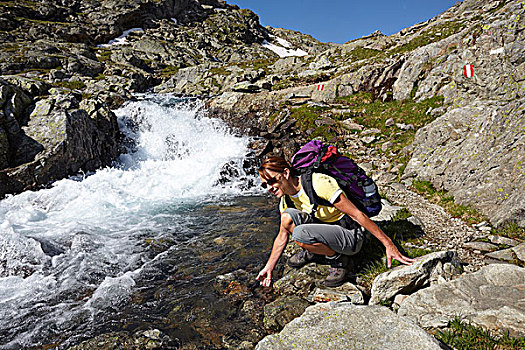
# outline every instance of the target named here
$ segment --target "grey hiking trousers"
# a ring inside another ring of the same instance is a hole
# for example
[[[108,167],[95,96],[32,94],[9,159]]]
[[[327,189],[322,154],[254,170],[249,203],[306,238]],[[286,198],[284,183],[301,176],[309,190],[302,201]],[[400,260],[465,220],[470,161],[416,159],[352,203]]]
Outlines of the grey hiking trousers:
[[[362,246],[364,239],[364,233],[362,228],[358,225],[352,229],[346,229],[336,224],[314,223],[310,215],[295,208],[288,208],[283,212],[290,215],[295,226],[292,235],[292,240],[306,244],[321,243],[326,245],[336,252],[346,255],[353,255],[359,252]]]

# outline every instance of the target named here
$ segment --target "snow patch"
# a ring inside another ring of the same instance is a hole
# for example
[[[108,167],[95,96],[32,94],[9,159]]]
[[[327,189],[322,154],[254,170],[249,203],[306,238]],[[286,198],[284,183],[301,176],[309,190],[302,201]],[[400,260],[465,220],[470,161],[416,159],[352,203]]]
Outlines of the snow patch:
[[[491,50],[490,53],[491,55],[503,53],[504,51],[504,47],[499,47],[501,48]]]
[[[143,29],[141,28],[133,28],[123,32],[123,34],[117,38],[109,41],[107,44],[101,44],[96,46],[98,47],[105,48],[110,47],[116,45],[122,45],[127,44],[127,42],[126,38],[130,33],[138,31],[143,31]]]
[[[281,38],[273,37],[279,45],[274,44],[269,42],[265,40],[263,41],[262,46],[276,53],[281,57],[298,56],[305,56],[309,54],[301,49],[291,49],[292,45],[287,41]]]

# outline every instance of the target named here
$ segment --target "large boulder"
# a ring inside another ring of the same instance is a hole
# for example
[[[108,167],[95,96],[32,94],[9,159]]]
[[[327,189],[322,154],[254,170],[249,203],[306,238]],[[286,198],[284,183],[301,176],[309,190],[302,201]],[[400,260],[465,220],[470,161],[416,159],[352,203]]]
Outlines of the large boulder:
[[[458,203],[472,206],[480,210],[493,224],[498,225],[514,220],[521,226],[525,226],[525,199],[523,192],[525,181],[523,174],[523,164],[525,160],[525,134],[521,131],[525,126],[525,97],[508,102],[478,100],[469,105],[453,109],[418,131],[412,146],[413,154],[405,170],[405,177],[409,178],[414,177],[432,182],[436,188],[449,191]]]
[[[457,272],[456,268],[459,264],[457,261],[457,255],[455,251],[443,251],[429,254],[419,258],[410,266],[400,266],[379,275],[374,279],[371,292],[370,304],[377,304],[383,301],[392,300],[397,294],[409,294],[414,292],[433,283],[440,282],[444,280],[449,279]]]
[[[117,123],[115,114],[108,109],[104,104],[96,100],[81,100],[80,96],[55,90],[51,96],[40,100],[34,105],[26,106],[23,113],[17,118],[12,118],[11,126],[14,131],[9,139],[8,150],[10,157],[8,167],[0,171],[0,196],[12,193],[18,193],[24,190],[33,189],[81,171],[92,171],[98,168],[111,164],[119,153],[120,132]]]
[[[356,306],[350,303],[331,303],[317,304],[306,309],[304,314],[287,324],[279,334],[269,335],[257,344],[256,350],[302,349],[306,350],[315,349],[361,349],[365,350],[406,349],[408,343],[413,350],[432,349],[438,350],[444,348],[437,340],[410,321],[397,315],[386,307],[374,306]]]
[[[516,265],[506,264],[492,264],[484,267],[475,273],[463,276],[455,280],[424,289],[408,297],[401,305],[398,314],[412,319],[423,327],[438,327],[447,326],[448,322],[458,316],[478,326],[496,331],[509,330],[512,335],[525,337],[525,269]]]

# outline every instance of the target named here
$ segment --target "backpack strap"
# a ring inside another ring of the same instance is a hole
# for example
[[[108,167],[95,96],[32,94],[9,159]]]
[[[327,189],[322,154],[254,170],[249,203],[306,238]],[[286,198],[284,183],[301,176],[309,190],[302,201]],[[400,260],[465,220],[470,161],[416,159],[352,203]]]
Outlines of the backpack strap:
[[[310,216],[314,219],[319,204],[329,206],[334,206],[330,202],[323,199],[318,196],[315,192],[313,185],[313,171],[310,169],[304,173],[300,177],[302,186],[310,201],[313,205],[312,212],[311,210]]]
[[[289,195],[285,195],[284,198],[286,205],[287,208],[296,208],[294,203],[290,197]]]
[[[309,170],[301,176],[301,184],[310,201],[313,205],[313,209],[309,215],[315,220],[315,214],[317,210],[319,204],[327,206],[333,206],[333,204],[326,200],[319,197],[315,192],[313,185],[313,171]],[[359,226],[357,223],[345,214],[342,219],[338,221],[330,224],[337,224],[345,228],[350,229],[354,229]]]

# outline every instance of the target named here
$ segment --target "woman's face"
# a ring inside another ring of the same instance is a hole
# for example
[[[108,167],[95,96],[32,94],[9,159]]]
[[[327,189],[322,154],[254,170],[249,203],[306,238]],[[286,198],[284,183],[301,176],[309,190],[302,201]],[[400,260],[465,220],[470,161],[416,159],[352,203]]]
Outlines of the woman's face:
[[[261,186],[279,198],[284,195],[283,188],[283,184],[286,180],[285,176],[287,168],[284,173],[275,172],[270,170],[266,170],[269,177],[259,174],[261,179]]]

